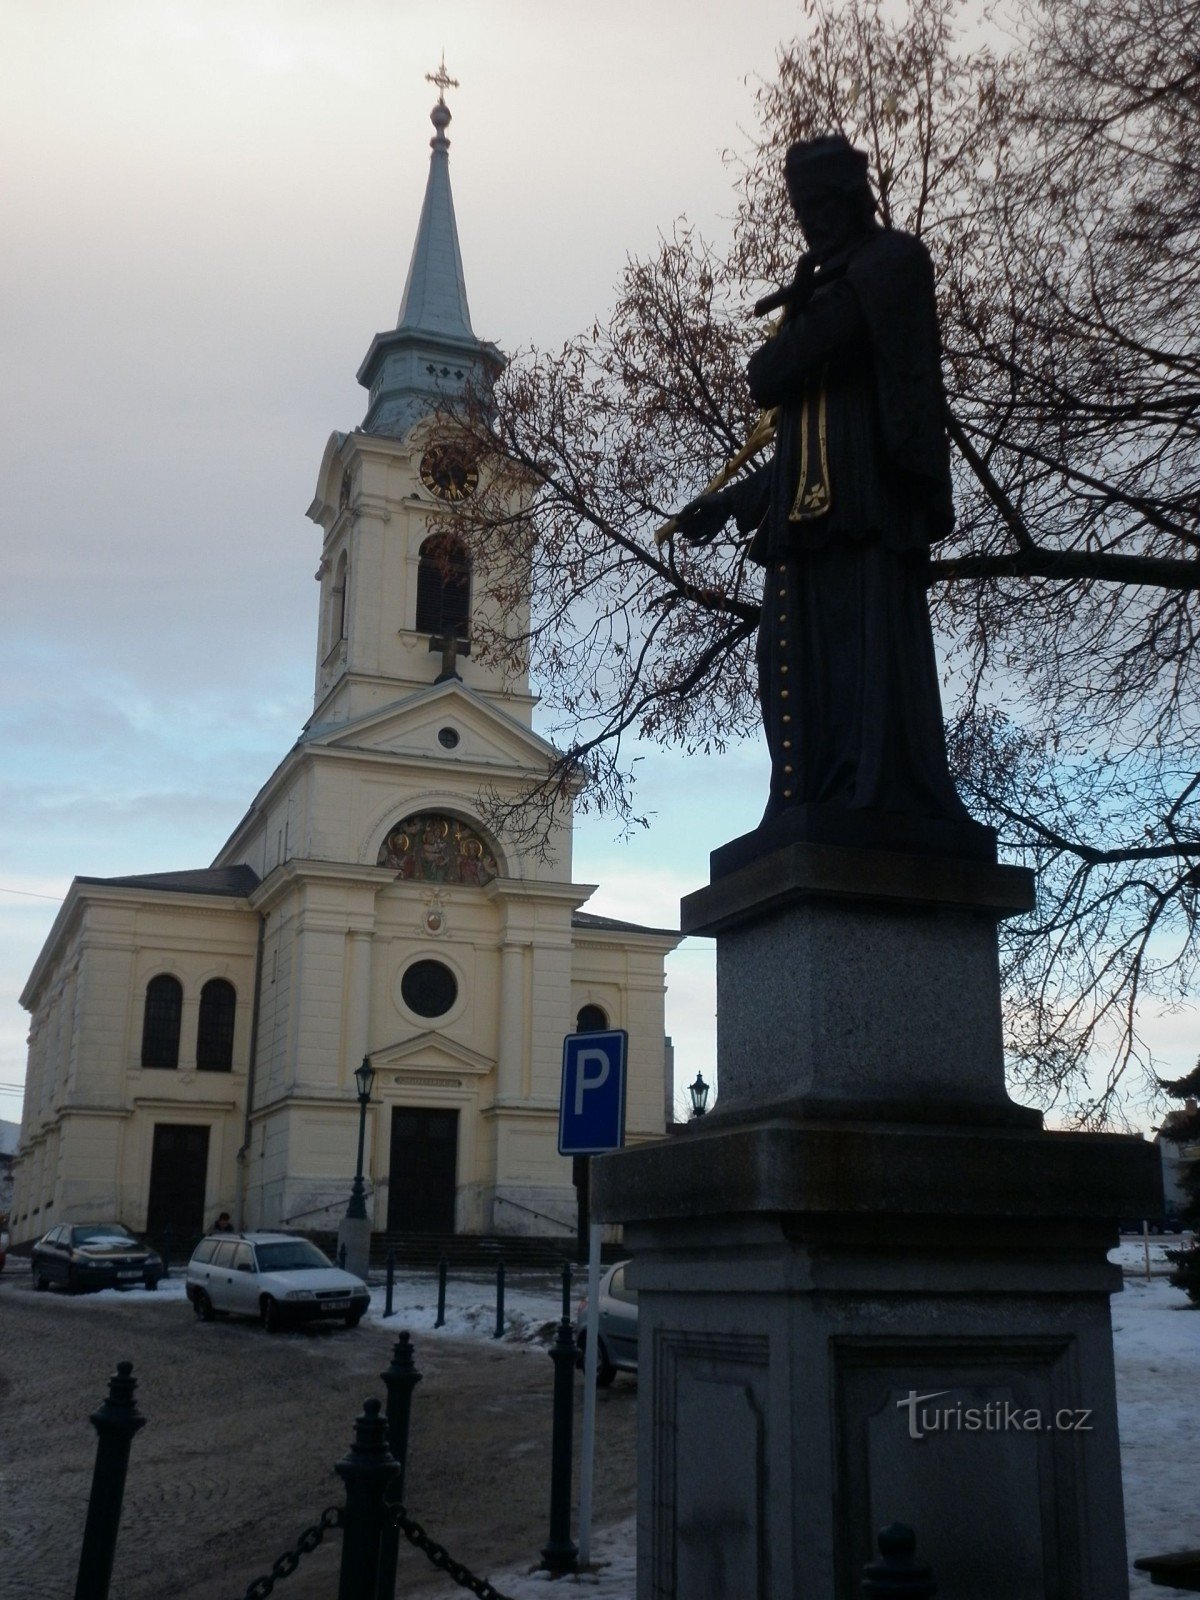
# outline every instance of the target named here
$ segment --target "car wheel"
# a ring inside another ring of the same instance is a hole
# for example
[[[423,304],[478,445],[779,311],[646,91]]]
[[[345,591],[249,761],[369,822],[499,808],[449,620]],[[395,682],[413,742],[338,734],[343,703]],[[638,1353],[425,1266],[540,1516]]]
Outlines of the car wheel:
[[[596,1379],[597,1387],[606,1388],[612,1384],[615,1378],[617,1369],[608,1358],[606,1348],[602,1339],[598,1341]],[[586,1337],[581,1337],[577,1343],[580,1353],[579,1366],[586,1374]]]
[[[362,1316],[362,1312],[353,1312],[345,1315],[344,1322],[346,1328],[351,1329],[356,1328],[360,1323]]]
[[[205,1291],[197,1289],[193,1298],[193,1309],[198,1319],[207,1322],[212,1321],[214,1317],[214,1312],[211,1301]]]
[[[34,1279],[34,1287],[36,1291],[43,1292],[48,1290],[50,1286],[49,1279],[41,1268],[35,1263],[32,1268]]]
[[[263,1326],[268,1333],[274,1333],[280,1331],[282,1324],[282,1318],[278,1304],[271,1296],[264,1296],[261,1305],[261,1318]]]
[[[152,1292],[157,1291],[159,1279],[152,1277],[147,1277],[143,1280],[145,1289]]]

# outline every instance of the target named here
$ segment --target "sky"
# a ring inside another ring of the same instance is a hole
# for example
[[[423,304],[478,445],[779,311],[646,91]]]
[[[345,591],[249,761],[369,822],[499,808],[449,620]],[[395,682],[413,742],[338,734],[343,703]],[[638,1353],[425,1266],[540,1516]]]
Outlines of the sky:
[[[366,398],[353,377],[375,331],[394,326],[427,173],[434,71],[443,52],[452,77],[451,172],[474,329],[506,350],[559,344],[606,308],[627,255],[646,251],[681,212],[719,236],[734,205],[724,150],[747,147],[755,81],[799,23],[799,6],[770,0],[737,17],[715,3],[389,0],[5,0],[0,9],[0,336],[8,379],[0,388],[4,551],[0,812],[0,1118],[18,1116],[28,1020],[17,998],[71,878],[207,865],[311,710],[320,533],[305,517],[328,433],[360,423]],[[605,818],[580,824],[574,877],[604,885],[590,909],[675,926],[679,896],[707,880],[707,850],[757,821],[765,764],[750,747],[717,768],[690,763],[685,796],[675,757],[645,763],[644,804],[658,813],[653,831],[623,842]],[[712,946],[695,940],[671,961],[671,1026],[683,1071],[712,1078],[714,1011]]]
[[[353,376],[375,332],[394,326],[426,177],[433,72],[443,51],[452,77],[451,172],[474,331],[504,348],[555,347],[607,309],[626,257],[646,253],[682,213],[715,240],[726,236],[735,200],[726,156],[750,146],[755,83],[804,23],[800,4],[771,0],[736,8],[709,0],[423,0],[4,0],[0,8],[0,343],[7,365],[0,403],[5,578],[0,617],[0,818],[0,1118],[19,1116],[27,1021],[17,998],[71,878],[207,865],[311,710],[320,533],[305,517],[328,433],[360,423],[366,398]],[[676,926],[679,896],[707,882],[707,851],[756,824],[767,786],[764,754],[754,742],[708,762],[648,753],[639,790],[653,828],[623,841],[608,818],[586,819],[577,827],[574,878],[601,885],[588,910]],[[668,1029],[676,1042],[678,1082],[714,1072],[714,994],[712,945],[688,940],[669,963]],[[1193,1018],[1166,1022],[1158,1045],[1182,1072],[1191,1063]]]

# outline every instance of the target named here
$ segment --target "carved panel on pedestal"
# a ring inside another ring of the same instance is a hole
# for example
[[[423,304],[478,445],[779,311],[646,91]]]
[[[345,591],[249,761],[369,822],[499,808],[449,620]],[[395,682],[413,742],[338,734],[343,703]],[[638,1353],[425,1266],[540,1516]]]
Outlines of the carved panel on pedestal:
[[[770,1600],[766,1481],[767,1339],[761,1336],[681,1333],[657,1329],[654,1336],[655,1449],[653,1491],[655,1600]]]
[[[839,1600],[858,1596],[863,1564],[874,1556],[877,1530],[897,1521],[915,1530],[919,1559],[931,1565],[941,1593],[970,1593],[973,1600],[1044,1600],[1085,1592],[1072,1554],[1078,1546],[1077,1454],[1086,1444],[1090,1415],[1080,1411],[1071,1340],[1050,1337],[1002,1339],[836,1339],[833,1343],[838,1512],[834,1535]]]

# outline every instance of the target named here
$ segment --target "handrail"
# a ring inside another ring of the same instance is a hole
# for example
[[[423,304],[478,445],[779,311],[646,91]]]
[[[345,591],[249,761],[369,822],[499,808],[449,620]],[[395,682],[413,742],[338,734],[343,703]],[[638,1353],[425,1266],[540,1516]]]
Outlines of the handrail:
[[[288,1218],[284,1219],[284,1224],[334,1209],[341,1202],[330,1202],[322,1206],[315,1207],[303,1212],[290,1214]],[[364,1180],[365,1193],[363,1198],[370,1198],[374,1192],[374,1186],[369,1184]]]
[[[574,1225],[519,1202],[514,1201],[503,1195],[495,1195],[494,1200],[498,1203],[504,1203],[555,1225],[566,1229],[569,1233],[573,1234],[577,1231]]]

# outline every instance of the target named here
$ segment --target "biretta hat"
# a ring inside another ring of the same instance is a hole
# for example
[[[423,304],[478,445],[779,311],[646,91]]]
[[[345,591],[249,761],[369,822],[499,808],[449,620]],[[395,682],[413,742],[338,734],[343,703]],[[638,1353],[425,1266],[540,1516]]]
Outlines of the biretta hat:
[[[785,174],[789,189],[794,194],[807,194],[818,190],[848,192],[868,188],[868,158],[866,153],[852,146],[842,134],[835,134],[796,143],[789,147],[785,160]]]

